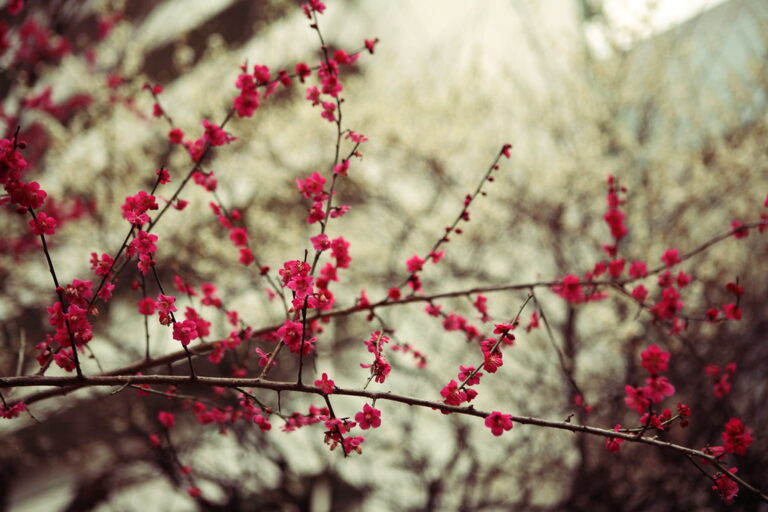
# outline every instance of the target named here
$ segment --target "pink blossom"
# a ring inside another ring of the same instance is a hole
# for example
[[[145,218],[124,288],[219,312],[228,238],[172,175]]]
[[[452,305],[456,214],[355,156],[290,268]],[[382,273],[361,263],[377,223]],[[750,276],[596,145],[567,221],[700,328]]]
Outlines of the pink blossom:
[[[241,228],[233,228],[230,233],[229,237],[232,242],[236,247],[240,247],[248,245],[248,235],[245,229]]]
[[[715,484],[710,487],[717,493],[726,504],[732,504],[739,491],[738,484],[732,479],[726,476],[725,474],[719,472],[714,475]],[[727,470],[731,473],[736,473],[737,469],[734,467]]]
[[[608,451],[612,453],[616,453],[620,450],[621,444],[626,440],[619,438],[609,437],[605,442],[605,446]],[[619,432],[622,425],[618,424],[614,426],[614,431]]]
[[[510,431],[513,427],[512,416],[508,414],[503,414],[497,411],[493,411],[486,417],[484,422],[485,426],[489,428],[494,436],[498,436],[502,435],[504,431]]]
[[[57,221],[54,217],[50,216],[44,212],[39,212],[34,219],[29,221],[29,225],[33,233],[38,236],[45,235],[54,235],[57,225]]]
[[[363,411],[359,412],[355,415],[355,420],[359,425],[361,429],[366,430],[370,428],[378,428],[381,424],[381,411],[372,407],[366,403],[364,406]]]
[[[451,380],[448,385],[443,388],[440,393],[444,399],[444,403],[457,406],[466,401],[467,401],[467,396],[466,392],[458,389],[458,384],[455,380]]]
[[[650,401],[646,394],[645,388],[636,388],[626,384],[625,389],[626,396],[625,399],[625,403],[629,408],[634,410],[641,414],[645,412],[650,405]]]
[[[219,146],[227,144],[236,138],[227,133],[217,125],[210,122],[206,119],[201,122],[204,128],[204,132],[202,140],[209,143],[213,146]]]
[[[637,279],[647,276],[648,272],[647,266],[645,262],[639,261],[635,261],[630,265],[629,272],[630,277]]]
[[[582,286],[579,277],[569,274],[563,278],[562,283],[553,287],[553,291],[562,297],[567,301],[573,303],[583,302],[585,299]]]
[[[641,353],[642,365],[649,373],[653,375],[661,373],[668,369],[668,362],[670,358],[670,353],[662,350],[657,345],[653,344]]]
[[[659,403],[663,401],[665,397],[672,396],[675,392],[675,388],[666,377],[662,376],[661,377],[653,376],[646,379],[646,385],[643,389],[645,395],[654,403]]]
[[[406,263],[407,269],[409,273],[415,273],[421,271],[423,267],[424,260],[417,255],[413,255]]]
[[[146,297],[138,302],[138,309],[139,313],[143,315],[150,316],[154,314],[156,306],[153,298],[149,297]]]
[[[329,379],[327,373],[324,372],[319,380],[314,381],[315,386],[319,387],[325,394],[331,394],[333,391],[335,385],[333,380]]]
[[[678,249],[668,249],[662,256],[661,260],[667,267],[671,267],[675,265],[681,261]]]
[[[175,425],[175,418],[174,414],[166,411],[159,411],[158,414],[158,420],[165,428],[169,429]]]
[[[314,249],[319,252],[329,249],[331,246],[331,242],[326,234],[323,233],[310,238],[312,244]]]
[[[726,452],[738,455],[744,455],[748,447],[752,444],[753,440],[752,431],[747,428],[739,418],[731,418],[725,426],[725,430],[721,435],[724,442],[724,447]]]
[[[334,167],[334,173],[346,176],[348,175],[348,170],[350,166],[350,161],[347,159],[343,159],[342,162]]]
[[[178,321],[173,324],[173,338],[181,342],[183,346],[187,346],[191,341],[198,338],[197,323],[193,320],[185,320],[183,321]]]
[[[298,178],[296,181],[299,192],[306,198],[315,201],[322,201],[326,199],[327,195],[324,191],[324,185],[327,181],[323,176],[316,172],[313,172],[309,177],[303,180]]]
[[[250,265],[255,259],[253,254],[251,250],[247,248],[241,248],[240,251],[239,261],[246,266]]]
[[[374,53],[375,47],[375,45],[380,41],[377,39],[367,39],[363,42],[367,50],[372,54]],[[768,199],[766,199],[766,202],[768,202]]]
[[[361,445],[365,440],[363,436],[348,436],[344,438],[343,444],[344,452],[346,453],[350,453],[354,451],[358,453],[362,453]]]

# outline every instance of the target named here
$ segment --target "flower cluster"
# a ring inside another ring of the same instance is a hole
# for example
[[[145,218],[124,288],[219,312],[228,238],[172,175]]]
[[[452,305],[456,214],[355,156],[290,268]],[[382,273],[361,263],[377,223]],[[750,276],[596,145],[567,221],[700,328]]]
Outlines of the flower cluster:
[[[374,361],[369,364],[359,364],[363,368],[370,369],[371,377],[378,383],[384,383],[391,371],[392,367],[388,362],[383,352],[383,347],[391,340],[380,331],[374,331],[371,335],[364,343],[367,347],[369,352],[374,355]]]
[[[729,379],[736,374],[737,366],[735,362],[725,365],[721,373],[721,368],[717,365],[706,365],[705,370],[706,374],[710,377],[712,384],[715,397],[721,398],[731,393],[732,388],[732,384]]]
[[[140,226],[149,222],[150,220],[146,212],[149,210],[158,210],[158,205],[154,196],[146,193],[142,190],[133,196],[127,196],[122,207],[122,216],[130,223],[134,225]]]
[[[641,355],[642,365],[650,375],[646,380],[646,385],[641,387],[625,386],[626,397],[625,402],[627,406],[641,414],[648,412],[651,404],[662,402],[666,397],[671,396],[675,393],[675,388],[664,375],[660,377],[659,373],[666,371],[670,356],[668,352],[662,350],[656,345],[651,345]]]
[[[725,430],[721,435],[724,445],[725,452],[740,455],[745,455],[747,448],[753,443],[753,438],[751,430],[747,429],[741,420],[737,418],[732,418],[725,424]]]
[[[493,411],[486,417],[484,422],[485,426],[489,428],[494,436],[498,436],[502,435],[504,431],[510,431],[513,427],[512,415],[507,414],[503,414],[497,411]]]

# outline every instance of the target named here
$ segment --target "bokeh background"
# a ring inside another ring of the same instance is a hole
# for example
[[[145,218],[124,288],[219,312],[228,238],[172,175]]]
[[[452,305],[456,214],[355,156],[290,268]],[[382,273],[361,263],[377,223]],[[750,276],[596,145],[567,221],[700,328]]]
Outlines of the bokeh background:
[[[364,55],[344,76],[344,125],[371,138],[337,195],[352,211],[330,225],[329,235],[347,237],[353,261],[333,290],[341,307],[354,305],[362,289],[374,300],[406,277],[405,259],[424,253],[442,234],[504,142],[514,143],[513,155],[471,210],[472,219],[448,245],[446,259],[423,274],[427,294],[542,280],[589,271],[610,238],[604,221],[606,178],[611,173],[628,189],[625,258],[656,262],[669,246],[687,250],[729,229],[731,220],[758,220],[767,191],[768,5],[763,1],[531,0],[382,2],[333,0],[319,21],[329,47],[356,50],[369,38],[381,39],[374,55]],[[679,455],[626,444],[618,454],[607,453],[602,440],[519,425],[495,439],[479,421],[381,402],[384,427],[367,435],[363,455],[346,458],[324,446],[320,428],[262,433],[252,425],[201,427],[180,403],[126,391],[114,397],[103,391],[83,391],[30,407],[40,423],[27,416],[0,423],[0,509],[5,510],[586,510],[719,510],[723,505],[704,476]],[[21,15],[1,17],[12,31],[35,19],[71,43],[72,52],[28,68],[12,65],[12,50],[0,60],[0,91],[7,134],[20,124],[33,174],[71,219],[51,241],[61,281],[89,277],[89,253],[115,252],[126,230],[118,210],[125,197],[150,186],[161,163],[178,179],[190,168],[186,153],[168,149],[166,123],[151,116],[153,100],[141,87],[146,82],[163,85],[162,104],[179,127],[196,135],[203,117],[219,123],[237,92],[233,84],[243,61],[278,69],[320,59],[317,39],[295,2],[230,0],[29,1]],[[696,277],[683,296],[691,314],[727,300],[724,283],[738,279],[746,289],[741,322],[693,323],[676,337],[623,297],[573,307],[546,290],[536,296],[554,328],[551,341],[542,328],[520,336],[500,372],[484,381],[476,407],[607,427],[637,421],[623,403],[624,383],[640,384],[639,352],[653,342],[673,353],[669,376],[678,392],[669,402],[687,402],[694,412],[689,428],[668,433],[669,440],[697,448],[719,443],[723,423],[737,415],[755,432],[755,444],[737,463],[739,475],[765,489],[768,460],[765,365],[768,360],[766,241],[755,233],[744,240],[727,240],[682,266]],[[310,107],[301,85],[269,98],[251,119],[234,119],[227,127],[238,139],[209,158],[222,203],[240,210],[259,259],[274,268],[302,256],[315,229],[304,221],[307,205],[296,192],[295,181],[332,165],[335,128]],[[419,304],[379,310],[380,319],[369,323],[362,313],[328,323],[311,366],[345,387],[361,387],[367,379],[364,340],[384,323],[396,339],[425,353],[429,364],[420,370],[408,354],[392,354],[393,377],[378,388],[434,400],[460,364],[476,363],[477,353],[462,333],[448,333]],[[255,327],[281,322],[283,308],[268,299],[257,271],[244,268],[209,208],[208,192],[191,186],[181,196],[190,203],[184,212],[172,211],[159,226],[158,270],[168,288],[177,274],[195,286],[214,281],[225,304]],[[21,219],[3,211],[0,247],[0,372],[36,372],[33,348],[48,330],[46,307],[55,299],[44,259]],[[93,373],[143,358],[143,325],[135,310],[137,292],[124,285],[100,314],[85,371]],[[515,315],[527,292],[487,293],[491,321],[483,325],[467,296],[441,301],[444,310],[465,314],[484,330]],[[255,341],[204,372],[227,375],[236,367],[256,375]],[[704,365],[738,363],[731,394],[715,398]],[[172,451],[153,449],[146,436],[158,431],[158,410],[177,411]],[[189,498],[180,465],[190,465],[205,499]],[[57,111],[19,107],[48,88]],[[207,311],[214,339],[227,337],[224,315]],[[158,353],[178,348],[159,327],[151,333]],[[338,398],[334,405],[340,415],[354,415],[363,402]],[[307,409],[309,398],[282,396],[283,410]],[[757,510],[759,503],[743,489],[733,509]],[[595,409],[588,415],[573,402],[579,392]],[[257,393],[276,407],[275,393]]]

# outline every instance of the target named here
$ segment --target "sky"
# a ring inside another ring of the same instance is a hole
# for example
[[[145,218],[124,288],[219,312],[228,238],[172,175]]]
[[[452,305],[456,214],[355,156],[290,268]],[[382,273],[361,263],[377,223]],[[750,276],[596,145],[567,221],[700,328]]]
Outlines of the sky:
[[[610,18],[648,35],[664,30],[713,7],[724,2],[724,0],[604,0],[606,13]]]

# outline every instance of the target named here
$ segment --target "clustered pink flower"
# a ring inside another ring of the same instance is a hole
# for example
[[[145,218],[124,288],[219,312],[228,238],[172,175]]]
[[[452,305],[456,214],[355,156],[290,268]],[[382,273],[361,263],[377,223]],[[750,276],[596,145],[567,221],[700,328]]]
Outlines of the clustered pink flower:
[[[362,411],[357,413],[355,416],[355,420],[359,425],[361,429],[366,430],[370,428],[378,428],[381,424],[381,411],[372,407],[366,403]]]
[[[675,265],[681,261],[678,249],[671,248],[665,251],[665,252],[662,256],[661,260],[667,267],[671,267]]]
[[[451,380],[440,392],[441,396],[445,399],[444,402],[448,405],[452,405],[457,406],[468,400],[466,391],[459,389],[459,385],[455,380]]]
[[[498,436],[502,435],[504,431],[510,431],[513,427],[512,416],[508,414],[503,414],[497,411],[493,411],[486,417],[484,422],[485,426],[489,428],[494,436]]]
[[[146,213],[149,210],[157,210],[158,206],[154,196],[147,193],[141,189],[136,195],[126,197],[124,204],[122,206],[122,216],[132,224],[141,226],[151,221]]]
[[[219,126],[208,121],[205,118],[202,122],[204,129],[202,140],[211,144],[211,146],[219,146],[227,144],[235,140],[236,138],[226,132]]]
[[[45,235],[51,235],[55,234],[57,223],[57,219],[42,211],[37,214],[35,218],[29,221],[29,225],[33,233],[38,236]]]
[[[374,331],[371,335],[364,343],[367,347],[369,352],[374,355],[374,361],[369,364],[360,363],[361,368],[370,369],[371,375],[377,383],[384,383],[391,371],[392,367],[388,362],[383,352],[383,348],[391,339],[379,331]]]
[[[583,287],[578,276],[568,274],[563,279],[561,284],[553,287],[553,291],[569,302],[574,303],[584,302],[585,298],[583,291]]]
[[[733,453],[737,455],[744,455],[748,447],[752,444],[753,440],[752,431],[747,428],[739,418],[732,418],[725,424],[725,430],[721,435],[724,442],[724,448],[727,453]]]
[[[668,367],[668,362],[670,358],[670,353],[662,350],[656,344],[652,344],[641,354],[642,366],[652,375],[658,374],[667,371]]]
[[[324,190],[324,186],[327,180],[322,175],[314,171],[307,179],[297,179],[296,181],[299,192],[306,198],[318,202],[324,201],[328,197]]]
[[[737,367],[736,363],[734,362],[725,365],[721,374],[721,368],[717,365],[708,365],[705,367],[705,371],[711,380],[715,397],[721,398],[731,393],[732,387],[732,383],[729,381],[731,376],[735,375]]]
[[[655,428],[665,428],[666,423],[672,416],[668,409],[659,414],[649,414],[651,404],[660,403],[667,397],[671,396],[675,393],[675,389],[666,376],[659,376],[660,373],[667,371],[670,354],[653,344],[641,353],[641,365],[649,374],[644,387],[634,387],[630,385],[625,385],[625,405],[643,415],[640,421]]]
[[[175,425],[175,417],[172,413],[165,411],[158,411],[158,420],[165,428],[169,429]]]
[[[278,338],[282,340],[291,352],[298,353],[302,351],[303,344],[303,354],[307,355],[315,351],[315,347],[316,337],[311,336],[311,329],[307,329],[305,333],[302,323],[290,320],[286,320],[276,333]]]
[[[334,385],[335,385],[333,380],[329,379],[327,373],[323,372],[321,377],[322,378],[314,381],[315,386],[319,387],[325,394],[329,394],[333,393]]]
[[[629,232],[624,223],[625,215],[619,208],[622,203],[618,195],[619,191],[614,176],[608,176],[608,193],[607,195],[608,209],[604,215],[604,219],[609,228],[614,239],[614,245],[624,238]]]
[[[158,294],[155,303],[155,308],[157,309],[159,317],[159,322],[163,325],[170,325],[172,321],[171,313],[178,311],[175,305],[176,298],[175,297],[162,294]]]
[[[26,410],[26,404],[21,401],[11,406],[7,406],[0,402],[0,417],[8,419],[12,419],[17,417],[20,413]]]
[[[738,484],[731,478],[720,472],[719,472],[714,475],[715,484],[711,487],[721,498],[726,504],[732,504],[739,491]],[[734,475],[738,468],[734,467],[727,470]]]
[[[183,346],[187,346],[191,341],[198,338],[197,323],[193,320],[185,320],[183,321],[177,321],[173,323],[173,338],[181,342]]]
[[[612,453],[617,453],[620,449],[621,445],[625,440],[621,438],[608,437],[605,442],[605,446],[608,451]],[[614,432],[619,432],[621,428],[621,424],[617,424],[614,428]]]

